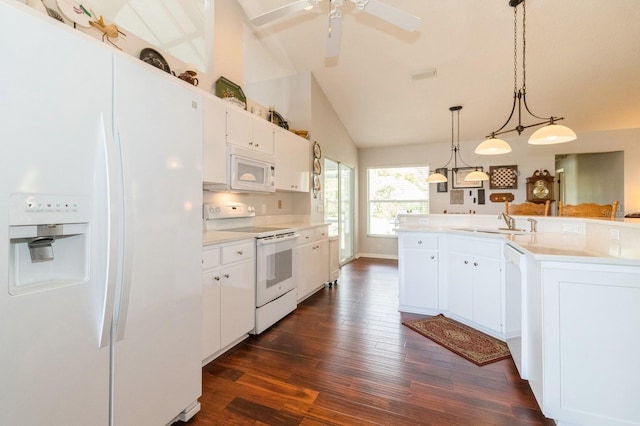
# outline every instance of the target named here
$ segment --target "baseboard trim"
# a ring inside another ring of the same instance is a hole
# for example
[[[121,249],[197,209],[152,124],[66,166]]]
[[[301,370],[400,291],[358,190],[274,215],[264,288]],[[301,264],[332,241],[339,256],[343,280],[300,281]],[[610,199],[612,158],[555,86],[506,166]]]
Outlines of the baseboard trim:
[[[356,255],[356,259],[358,259],[362,257],[367,258],[373,258],[384,259],[397,260],[399,256],[395,255],[388,255],[376,253],[359,253]]]

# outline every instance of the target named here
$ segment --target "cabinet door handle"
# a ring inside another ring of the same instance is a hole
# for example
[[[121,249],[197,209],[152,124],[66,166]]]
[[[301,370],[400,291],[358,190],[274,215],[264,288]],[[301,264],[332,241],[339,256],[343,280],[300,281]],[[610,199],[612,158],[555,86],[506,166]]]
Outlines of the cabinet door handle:
[[[435,257],[433,254],[431,257],[430,255],[430,259],[433,259],[431,260],[435,259]]]
[[[226,277],[227,279],[231,276],[229,274],[225,274],[223,275],[225,279]]]
[[[238,250],[237,253],[239,255],[243,255],[243,251],[242,250]]]
[[[474,262],[474,266],[478,266],[478,263],[476,262]]]
[[[467,259],[466,261],[465,259],[464,264],[468,264],[469,263]]]
[[[215,276],[212,278],[216,281],[220,281],[220,276]]]
[[[422,240],[418,240],[418,244],[422,244]]]

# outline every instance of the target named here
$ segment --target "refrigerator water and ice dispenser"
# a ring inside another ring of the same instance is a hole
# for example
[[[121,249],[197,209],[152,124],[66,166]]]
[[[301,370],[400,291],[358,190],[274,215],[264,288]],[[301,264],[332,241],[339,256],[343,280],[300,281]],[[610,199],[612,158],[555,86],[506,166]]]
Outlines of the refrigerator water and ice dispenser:
[[[9,210],[9,294],[18,295],[87,282],[89,278],[89,241],[88,234],[91,209],[89,197],[64,195],[18,193],[10,195]]]

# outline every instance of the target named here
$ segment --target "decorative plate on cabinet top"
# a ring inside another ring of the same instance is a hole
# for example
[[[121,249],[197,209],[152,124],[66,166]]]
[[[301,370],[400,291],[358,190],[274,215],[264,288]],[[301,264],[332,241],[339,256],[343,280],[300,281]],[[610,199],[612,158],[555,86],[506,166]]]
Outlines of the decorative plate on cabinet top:
[[[313,146],[313,150],[314,158],[318,159],[321,158],[321,150],[320,145],[316,142],[314,142]]]
[[[139,57],[142,61],[147,63],[168,73],[172,73],[171,72],[169,65],[162,55],[154,49],[149,48],[145,48],[141,50]]]
[[[63,16],[69,20],[75,22],[79,26],[89,28],[90,26],[89,22],[92,20],[96,20],[97,18],[88,5],[79,3],[73,0],[57,0],[57,5]]]
[[[315,158],[313,162],[313,173],[316,175],[320,175],[321,173],[321,164],[319,159],[317,158]]]

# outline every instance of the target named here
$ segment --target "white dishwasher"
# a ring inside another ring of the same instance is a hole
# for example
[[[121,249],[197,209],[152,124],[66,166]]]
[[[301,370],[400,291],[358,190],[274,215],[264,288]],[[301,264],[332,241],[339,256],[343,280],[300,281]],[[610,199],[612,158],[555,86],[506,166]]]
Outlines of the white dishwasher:
[[[505,333],[506,341],[514,361],[522,379],[528,379],[527,344],[527,338],[526,334],[527,326],[526,279],[526,256],[516,248],[507,244],[504,249],[505,265]]]

